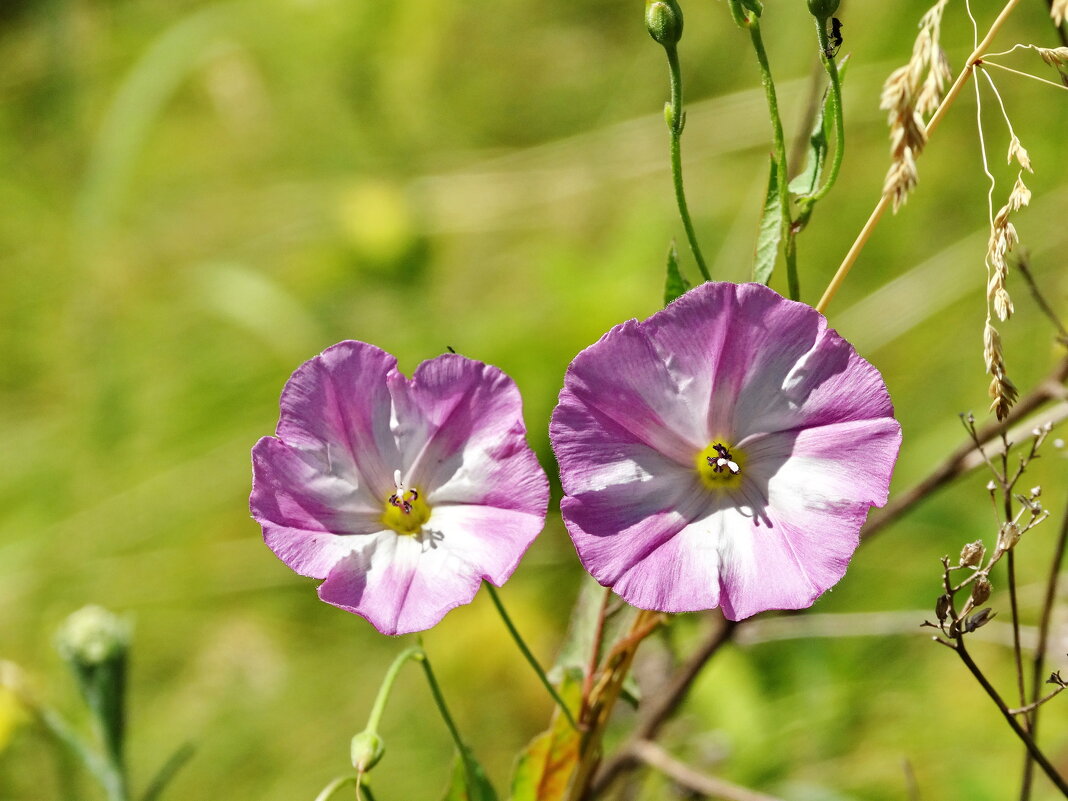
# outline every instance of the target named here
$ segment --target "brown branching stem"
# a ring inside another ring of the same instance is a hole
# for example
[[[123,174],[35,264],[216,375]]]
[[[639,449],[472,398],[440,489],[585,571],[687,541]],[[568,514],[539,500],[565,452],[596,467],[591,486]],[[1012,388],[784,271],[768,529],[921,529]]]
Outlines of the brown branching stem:
[[[963,636],[958,635],[952,647],[980,685],[995,704],[1010,727],[1025,746],[1030,756],[1057,788],[1068,798],[1068,783],[1056,770],[1039,748],[1032,737],[1021,725],[982,671],[971,657],[965,646]]]
[[[965,472],[971,455],[976,451],[975,443],[969,438],[959,446],[927,476],[911,488],[896,495],[882,510],[878,515],[873,515],[861,533],[862,540],[868,539],[896,520],[918,503]],[[991,421],[975,430],[979,443],[989,442],[1018,423],[1050,401],[1064,397],[1065,393],[1064,383],[1068,378],[1068,357],[1062,357],[1053,370],[1028,394],[1021,397],[1008,416],[1003,421]]]

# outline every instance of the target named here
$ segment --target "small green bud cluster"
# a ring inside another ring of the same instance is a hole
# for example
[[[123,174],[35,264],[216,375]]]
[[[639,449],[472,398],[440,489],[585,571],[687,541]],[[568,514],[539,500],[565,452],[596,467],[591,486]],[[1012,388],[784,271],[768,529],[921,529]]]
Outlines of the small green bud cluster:
[[[811,14],[818,19],[823,20],[833,16],[837,10],[840,4],[840,0],[808,0],[808,7]]]
[[[664,47],[673,47],[680,41],[683,30],[683,13],[675,0],[647,0],[645,12],[646,27],[652,38]]]

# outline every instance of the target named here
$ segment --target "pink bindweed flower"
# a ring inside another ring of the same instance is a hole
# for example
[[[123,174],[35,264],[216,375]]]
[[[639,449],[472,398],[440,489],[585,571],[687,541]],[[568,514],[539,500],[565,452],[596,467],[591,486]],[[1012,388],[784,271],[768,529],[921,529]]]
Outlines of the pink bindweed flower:
[[[266,545],[298,574],[326,580],[318,587],[321,600],[365,617],[383,634],[404,634],[433,627],[451,608],[471,602],[484,579],[499,586],[510,577],[526,549],[543,527],[548,503],[548,480],[525,439],[520,396],[514,382],[497,368],[450,353],[422,363],[409,380],[397,370],[394,356],[365,343],[346,340],[299,366],[283,389],[276,437],[263,437],[253,448],[253,487],[249,504],[254,518],[261,524]]]
[[[631,320],[615,327],[571,362],[550,429],[565,496],[561,512],[584,566],[600,582],[637,607],[668,612],[693,611],[721,606],[727,618],[738,620],[765,610],[805,608],[843,576],[870,506],[884,504],[902,436],[881,375],[808,306],[788,300],[759,284],[705,283],[642,322]]]

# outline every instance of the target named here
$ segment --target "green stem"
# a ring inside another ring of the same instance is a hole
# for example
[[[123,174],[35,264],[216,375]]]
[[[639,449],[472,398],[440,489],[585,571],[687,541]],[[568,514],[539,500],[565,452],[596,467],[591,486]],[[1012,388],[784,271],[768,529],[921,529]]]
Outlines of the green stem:
[[[468,747],[464,743],[457,727],[449,711],[440,688],[437,682],[425,652],[420,648],[414,658],[421,662],[435,702],[461,756],[468,779],[469,786],[474,786],[476,782],[477,771],[472,761]]]
[[[494,586],[486,581],[485,585],[495,606],[511,636],[547,691],[557,704],[573,729],[578,730],[578,725],[568,707],[551,683],[535,657],[519,633],[506,611]]]
[[[751,15],[745,25],[749,32],[758,59],[770,117],[772,123],[774,155],[778,180],[778,191],[783,213],[782,232],[789,290],[790,299],[800,300],[800,290],[796,259],[796,245],[792,237],[793,221],[790,210],[785,136],[778,106],[777,97],[767,55],[760,32],[759,19],[756,15]]]
[[[419,659],[423,652],[421,647],[413,646],[406,649],[397,656],[389,668],[383,680],[370,713],[365,731],[377,734],[377,729],[390,693],[401,668],[405,662],[411,659]]]
[[[357,781],[357,776],[343,776],[335,779],[326,786],[316,797],[315,801],[327,801],[340,789],[350,783],[355,785]]]
[[[677,49],[674,45],[664,45],[669,65],[671,92],[668,123],[671,137],[671,161],[673,181],[677,203],[689,246],[702,277],[707,281],[711,281],[711,275],[700,249],[689,211],[683,184],[681,152],[681,136],[685,122],[685,115],[682,108],[682,81]]]
[[[804,200],[802,204],[809,207],[827,194],[836,182],[843,159],[845,138],[844,125],[844,109],[841,94],[841,83],[837,65],[833,57],[827,55],[830,46],[826,28],[826,21],[816,18],[816,26],[820,50],[820,59],[830,79],[831,107],[834,118],[836,144],[833,159],[823,185],[818,191]]]

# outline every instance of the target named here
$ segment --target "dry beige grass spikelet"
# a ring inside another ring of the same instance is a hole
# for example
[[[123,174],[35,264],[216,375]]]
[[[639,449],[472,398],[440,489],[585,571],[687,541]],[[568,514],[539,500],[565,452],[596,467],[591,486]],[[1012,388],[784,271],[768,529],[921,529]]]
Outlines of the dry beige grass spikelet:
[[[923,15],[909,62],[892,73],[884,83],[879,106],[888,112],[892,162],[884,183],[884,194],[892,196],[894,212],[903,204],[918,181],[915,159],[922,152],[927,140],[924,117],[934,112],[943,98],[946,85],[952,76],[945,54],[939,43],[942,14],[948,0],[940,0]]]
[[[984,355],[987,371],[992,377],[988,392],[993,399],[990,408],[995,414],[998,420],[1002,420],[1007,416],[1012,405],[1018,397],[1018,390],[1006,374],[1002,347],[999,333],[988,320],[984,330]]]
[[[1068,0],[1053,0],[1050,10],[1053,21],[1057,25],[1063,24],[1068,17]]]

